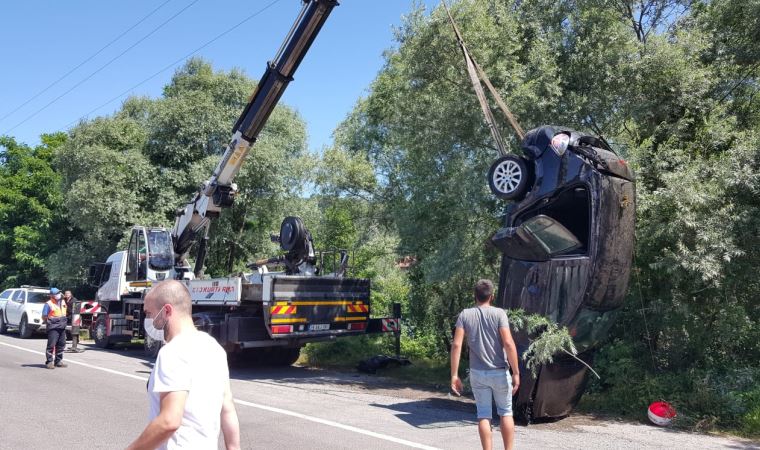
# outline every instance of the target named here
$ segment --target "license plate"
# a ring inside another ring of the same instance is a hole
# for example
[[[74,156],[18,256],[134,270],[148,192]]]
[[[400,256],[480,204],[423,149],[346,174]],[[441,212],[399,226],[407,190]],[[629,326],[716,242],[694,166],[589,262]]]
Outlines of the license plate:
[[[327,330],[331,329],[329,324],[312,324],[310,325],[309,326],[309,331],[318,331]]]

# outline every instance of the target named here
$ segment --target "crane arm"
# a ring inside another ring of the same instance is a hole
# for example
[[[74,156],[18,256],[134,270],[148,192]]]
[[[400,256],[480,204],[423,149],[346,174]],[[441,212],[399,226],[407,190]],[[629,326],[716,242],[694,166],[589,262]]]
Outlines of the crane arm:
[[[335,0],[304,0],[303,8],[274,59],[268,63],[265,71],[249,101],[232,129],[233,135],[220,161],[208,179],[202,184],[189,202],[182,208],[178,210],[172,233],[175,257],[175,266],[182,267],[194,242],[200,237],[201,239],[194,271],[197,277],[202,270],[205,254],[205,248],[210,220],[220,215],[221,209],[232,206],[238,188],[233,181],[243,164],[251,146],[256,140],[293,76],[300,63],[332,10],[339,3]]]

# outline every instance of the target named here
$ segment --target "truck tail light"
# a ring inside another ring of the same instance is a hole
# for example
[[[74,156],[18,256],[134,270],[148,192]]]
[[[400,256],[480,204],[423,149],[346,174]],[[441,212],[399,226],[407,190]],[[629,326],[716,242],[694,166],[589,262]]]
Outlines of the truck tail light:
[[[348,326],[348,330],[357,331],[366,329],[367,323],[365,322],[357,322],[353,323],[349,323]]]
[[[294,330],[292,325],[275,325],[271,327],[273,335],[274,334],[281,334],[290,333]]]

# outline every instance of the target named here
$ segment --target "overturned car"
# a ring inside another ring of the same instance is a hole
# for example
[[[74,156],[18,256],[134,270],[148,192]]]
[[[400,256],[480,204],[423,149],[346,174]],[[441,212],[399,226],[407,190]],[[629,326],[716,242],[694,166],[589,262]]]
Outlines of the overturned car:
[[[500,157],[492,166],[488,176],[490,189],[500,198],[510,200],[504,219],[504,227],[492,236],[491,242],[503,252],[497,300],[499,306],[543,315],[568,329],[578,350],[580,359],[591,364],[595,350],[605,338],[625,299],[632,262],[635,214],[635,185],[632,171],[603,139],[560,127],[542,126],[527,133],[522,143],[523,156],[509,155]],[[552,364],[542,366],[535,378],[522,366],[523,382],[514,401],[516,416],[524,421],[558,418],[568,415],[578,402],[586,386],[588,375],[586,366],[570,356],[559,355]],[[530,342],[530,336],[518,331],[515,335],[519,355],[523,353]]]

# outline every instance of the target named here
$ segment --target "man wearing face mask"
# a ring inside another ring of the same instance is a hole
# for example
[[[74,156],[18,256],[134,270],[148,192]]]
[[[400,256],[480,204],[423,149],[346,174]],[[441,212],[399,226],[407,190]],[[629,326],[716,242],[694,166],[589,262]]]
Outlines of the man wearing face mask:
[[[46,331],[48,337],[46,351],[46,368],[49,369],[68,367],[62,362],[66,339],[67,311],[67,306],[60,293],[59,289],[52,287],[49,292],[49,300],[45,303],[42,313],[42,319],[46,325]]]
[[[142,433],[128,448],[133,449],[175,449],[182,448],[205,449],[216,449],[221,428],[227,450],[240,448],[239,424],[230,388],[226,353],[218,343],[209,335],[196,329],[192,320],[190,295],[183,284],[173,279],[158,284],[145,296],[144,309],[145,316],[144,325],[145,331],[151,338],[166,342],[159,352],[148,383],[148,393],[150,404],[150,421]]]

